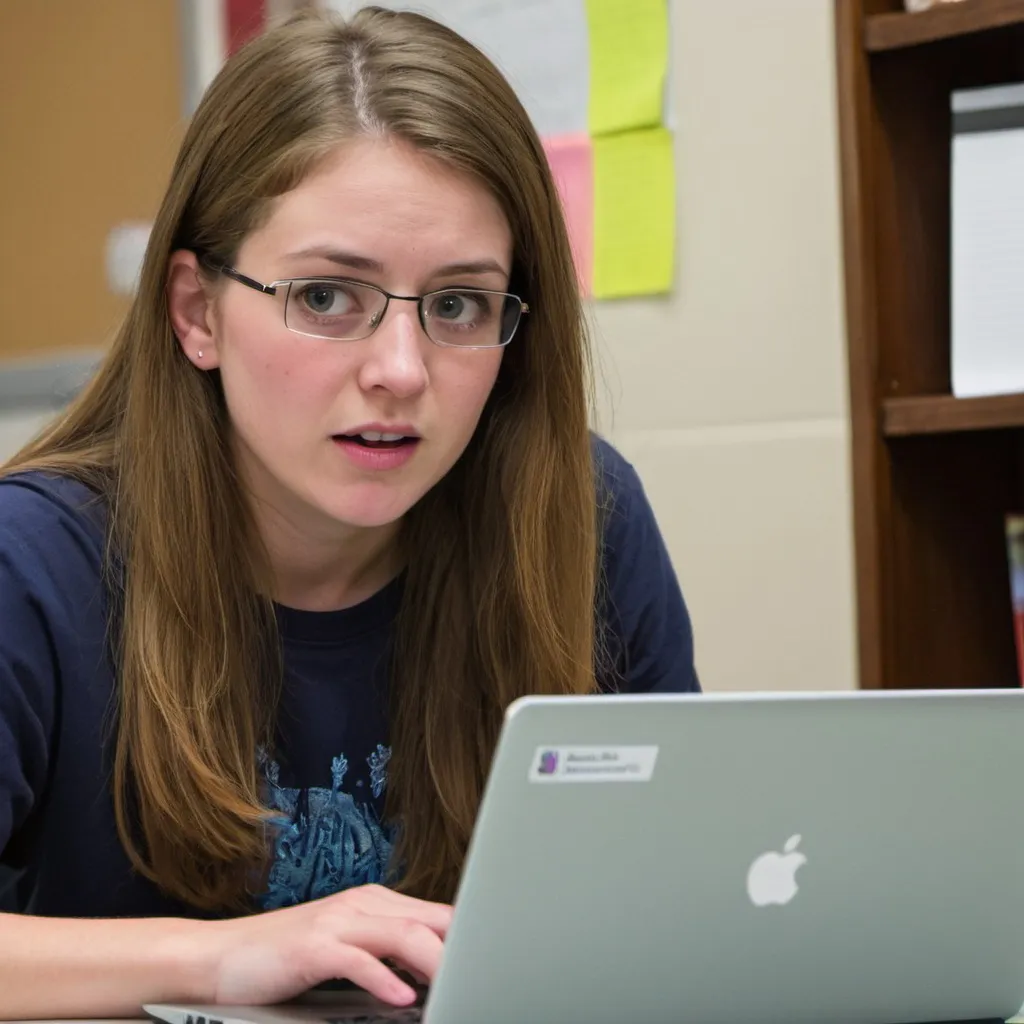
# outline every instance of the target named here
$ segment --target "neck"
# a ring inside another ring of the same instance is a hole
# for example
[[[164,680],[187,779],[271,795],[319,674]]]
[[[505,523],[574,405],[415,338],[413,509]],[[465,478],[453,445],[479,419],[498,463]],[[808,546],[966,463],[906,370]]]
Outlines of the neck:
[[[318,535],[299,530],[276,510],[263,507],[257,510],[257,523],[269,557],[274,585],[273,600],[290,608],[313,611],[330,611],[354,606],[369,598],[394,578],[401,568],[397,547],[397,523],[378,528],[366,529],[343,527]]]
[[[397,576],[402,567],[397,542],[399,521],[376,527],[358,527],[342,524],[292,497],[271,482],[250,460],[243,458],[239,460],[240,475],[248,493],[256,525],[269,559],[271,598],[279,604],[299,610],[318,611],[338,610],[353,606],[369,598]]]

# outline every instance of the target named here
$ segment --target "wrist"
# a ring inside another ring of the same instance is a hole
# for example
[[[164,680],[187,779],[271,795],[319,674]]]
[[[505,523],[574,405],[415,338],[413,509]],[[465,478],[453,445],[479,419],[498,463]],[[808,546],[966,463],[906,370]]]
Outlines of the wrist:
[[[227,944],[227,921],[209,921],[185,919],[167,919],[162,922],[161,937],[154,950],[159,966],[167,981],[165,998],[207,1003],[215,1003],[219,969]]]

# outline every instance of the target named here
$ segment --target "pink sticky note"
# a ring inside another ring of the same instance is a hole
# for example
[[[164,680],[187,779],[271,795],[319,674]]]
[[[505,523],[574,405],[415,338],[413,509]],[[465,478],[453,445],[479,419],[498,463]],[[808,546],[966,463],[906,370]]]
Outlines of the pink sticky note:
[[[582,295],[588,296],[592,293],[594,234],[594,194],[593,149],[590,137],[583,133],[547,138],[543,140],[550,167],[560,195]]]

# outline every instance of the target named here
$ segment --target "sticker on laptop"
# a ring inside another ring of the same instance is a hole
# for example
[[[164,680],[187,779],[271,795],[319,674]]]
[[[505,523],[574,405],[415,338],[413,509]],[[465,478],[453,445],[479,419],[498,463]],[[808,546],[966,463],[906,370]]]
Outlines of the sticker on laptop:
[[[529,775],[530,781],[542,783],[586,782],[648,782],[652,777],[659,748],[655,746],[624,746],[610,747],[588,746],[556,747],[537,747]]]

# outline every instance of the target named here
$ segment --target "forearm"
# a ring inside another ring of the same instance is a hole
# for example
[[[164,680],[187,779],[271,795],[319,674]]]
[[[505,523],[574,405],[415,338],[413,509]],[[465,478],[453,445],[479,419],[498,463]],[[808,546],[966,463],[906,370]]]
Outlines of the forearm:
[[[176,1000],[210,1001],[213,995],[217,953],[213,942],[217,927],[214,923],[160,918],[104,920],[54,919],[0,913],[0,1020],[76,1017],[109,1017],[140,1016],[142,1003]]]

